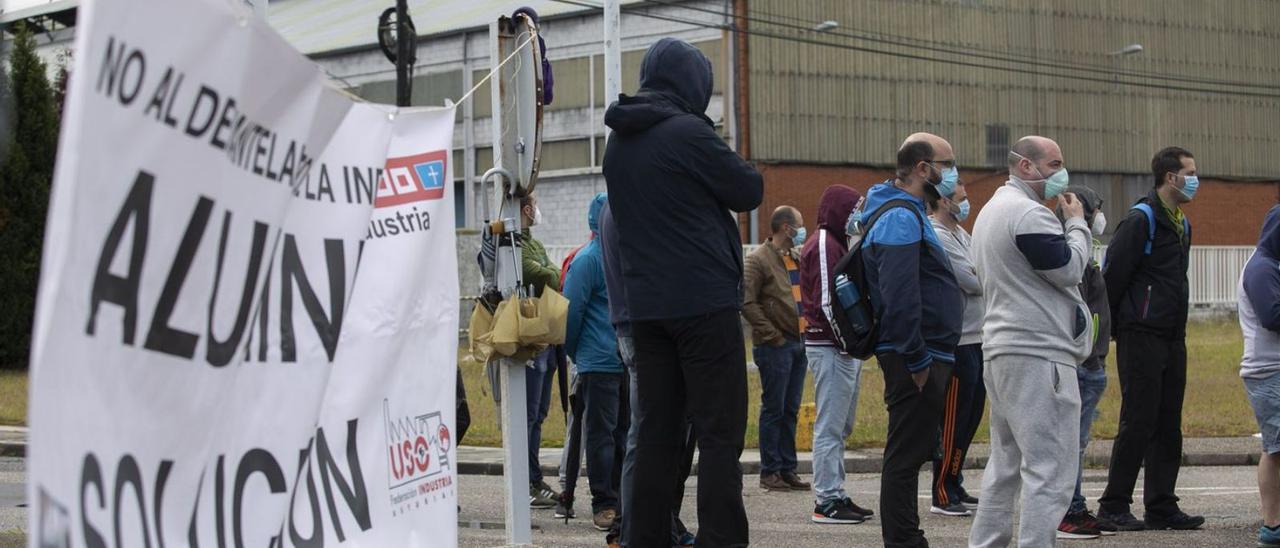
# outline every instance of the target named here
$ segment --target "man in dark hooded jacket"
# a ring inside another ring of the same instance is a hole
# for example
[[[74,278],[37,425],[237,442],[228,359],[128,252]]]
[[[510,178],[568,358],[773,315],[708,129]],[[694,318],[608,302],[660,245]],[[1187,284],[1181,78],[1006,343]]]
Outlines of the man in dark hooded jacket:
[[[747,212],[759,206],[763,192],[761,176],[725,144],[704,112],[710,101],[713,79],[710,61],[695,47],[679,40],[662,39],[649,49],[642,63],[638,94],[619,97],[606,113],[605,122],[613,131],[605,152],[604,167],[612,216],[617,230],[625,298],[634,340],[638,427],[634,474],[641,480],[623,497],[630,514],[624,521],[624,537],[631,546],[661,546],[669,542],[673,482],[662,478],[675,478],[686,405],[699,434],[700,468],[698,491],[698,546],[747,546],[748,525],[742,498],[741,454],[746,424],[746,359],[740,316],[743,267],[739,227],[730,212]]]

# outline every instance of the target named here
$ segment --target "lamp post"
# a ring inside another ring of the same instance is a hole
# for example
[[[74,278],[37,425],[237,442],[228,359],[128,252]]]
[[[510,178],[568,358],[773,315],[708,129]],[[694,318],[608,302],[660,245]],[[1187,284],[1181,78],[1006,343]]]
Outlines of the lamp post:
[[[1113,81],[1116,87],[1119,88],[1119,63],[1120,58],[1135,55],[1144,51],[1144,47],[1140,44],[1134,43],[1114,51],[1109,52],[1105,55],[1114,59],[1113,66]]]
[[[838,21],[832,20],[826,20],[813,27],[812,30],[815,32],[827,32],[834,29],[839,27]]]
[[[416,30],[408,13],[407,0],[396,0],[396,5],[384,11],[379,17],[378,34],[378,43],[387,59],[396,65],[396,105],[401,107],[410,105],[412,85],[411,79],[413,66],[416,61]],[[394,22],[390,19],[394,16]]]
[[[1132,55],[1140,53],[1144,51],[1144,47],[1140,44],[1134,43],[1117,50],[1107,53],[1107,55],[1115,57]]]

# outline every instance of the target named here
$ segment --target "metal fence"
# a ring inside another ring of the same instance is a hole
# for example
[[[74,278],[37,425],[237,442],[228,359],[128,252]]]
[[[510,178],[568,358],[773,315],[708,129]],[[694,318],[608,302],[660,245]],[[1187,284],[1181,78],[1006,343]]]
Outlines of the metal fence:
[[[1240,274],[1245,264],[1254,252],[1254,246],[1192,246],[1189,270],[1190,292],[1190,303],[1193,307],[1208,308],[1234,307],[1236,303],[1237,287]],[[553,245],[545,247],[552,263],[558,266],[577,245]],[[1107,249],[1103,246],[1095,249],[1094,256],[1101,263]],[[744,245],[744,256],[759,246]]]

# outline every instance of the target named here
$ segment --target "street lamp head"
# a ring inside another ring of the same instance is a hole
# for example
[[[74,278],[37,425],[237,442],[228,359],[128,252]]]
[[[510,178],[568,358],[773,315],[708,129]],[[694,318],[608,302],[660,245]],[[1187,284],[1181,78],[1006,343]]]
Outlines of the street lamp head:
[[[827,20],[815,26],[812,30],[816,32],[826,32],[834,29],[839,27],[839,23],[834,20]]]
[[[1109,56],[1123,56],[1137,54],[1144,51],[1144,47],[1140,44],[1135,43],[1124,47],[1118,50],[1108,53]]]

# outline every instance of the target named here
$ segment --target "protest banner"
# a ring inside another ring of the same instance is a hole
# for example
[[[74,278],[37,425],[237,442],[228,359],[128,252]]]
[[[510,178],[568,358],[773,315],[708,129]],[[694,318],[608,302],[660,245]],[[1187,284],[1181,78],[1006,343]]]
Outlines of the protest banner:
[[[31,546],[323,546],[452,546],[457,544],[454,389],[459,309],[451,155],[454,109],[400,109],[353,100],[240,2],[221,0],[97,0],[81,3],[75,56],[50,209],[33,343],[29,498]]]

